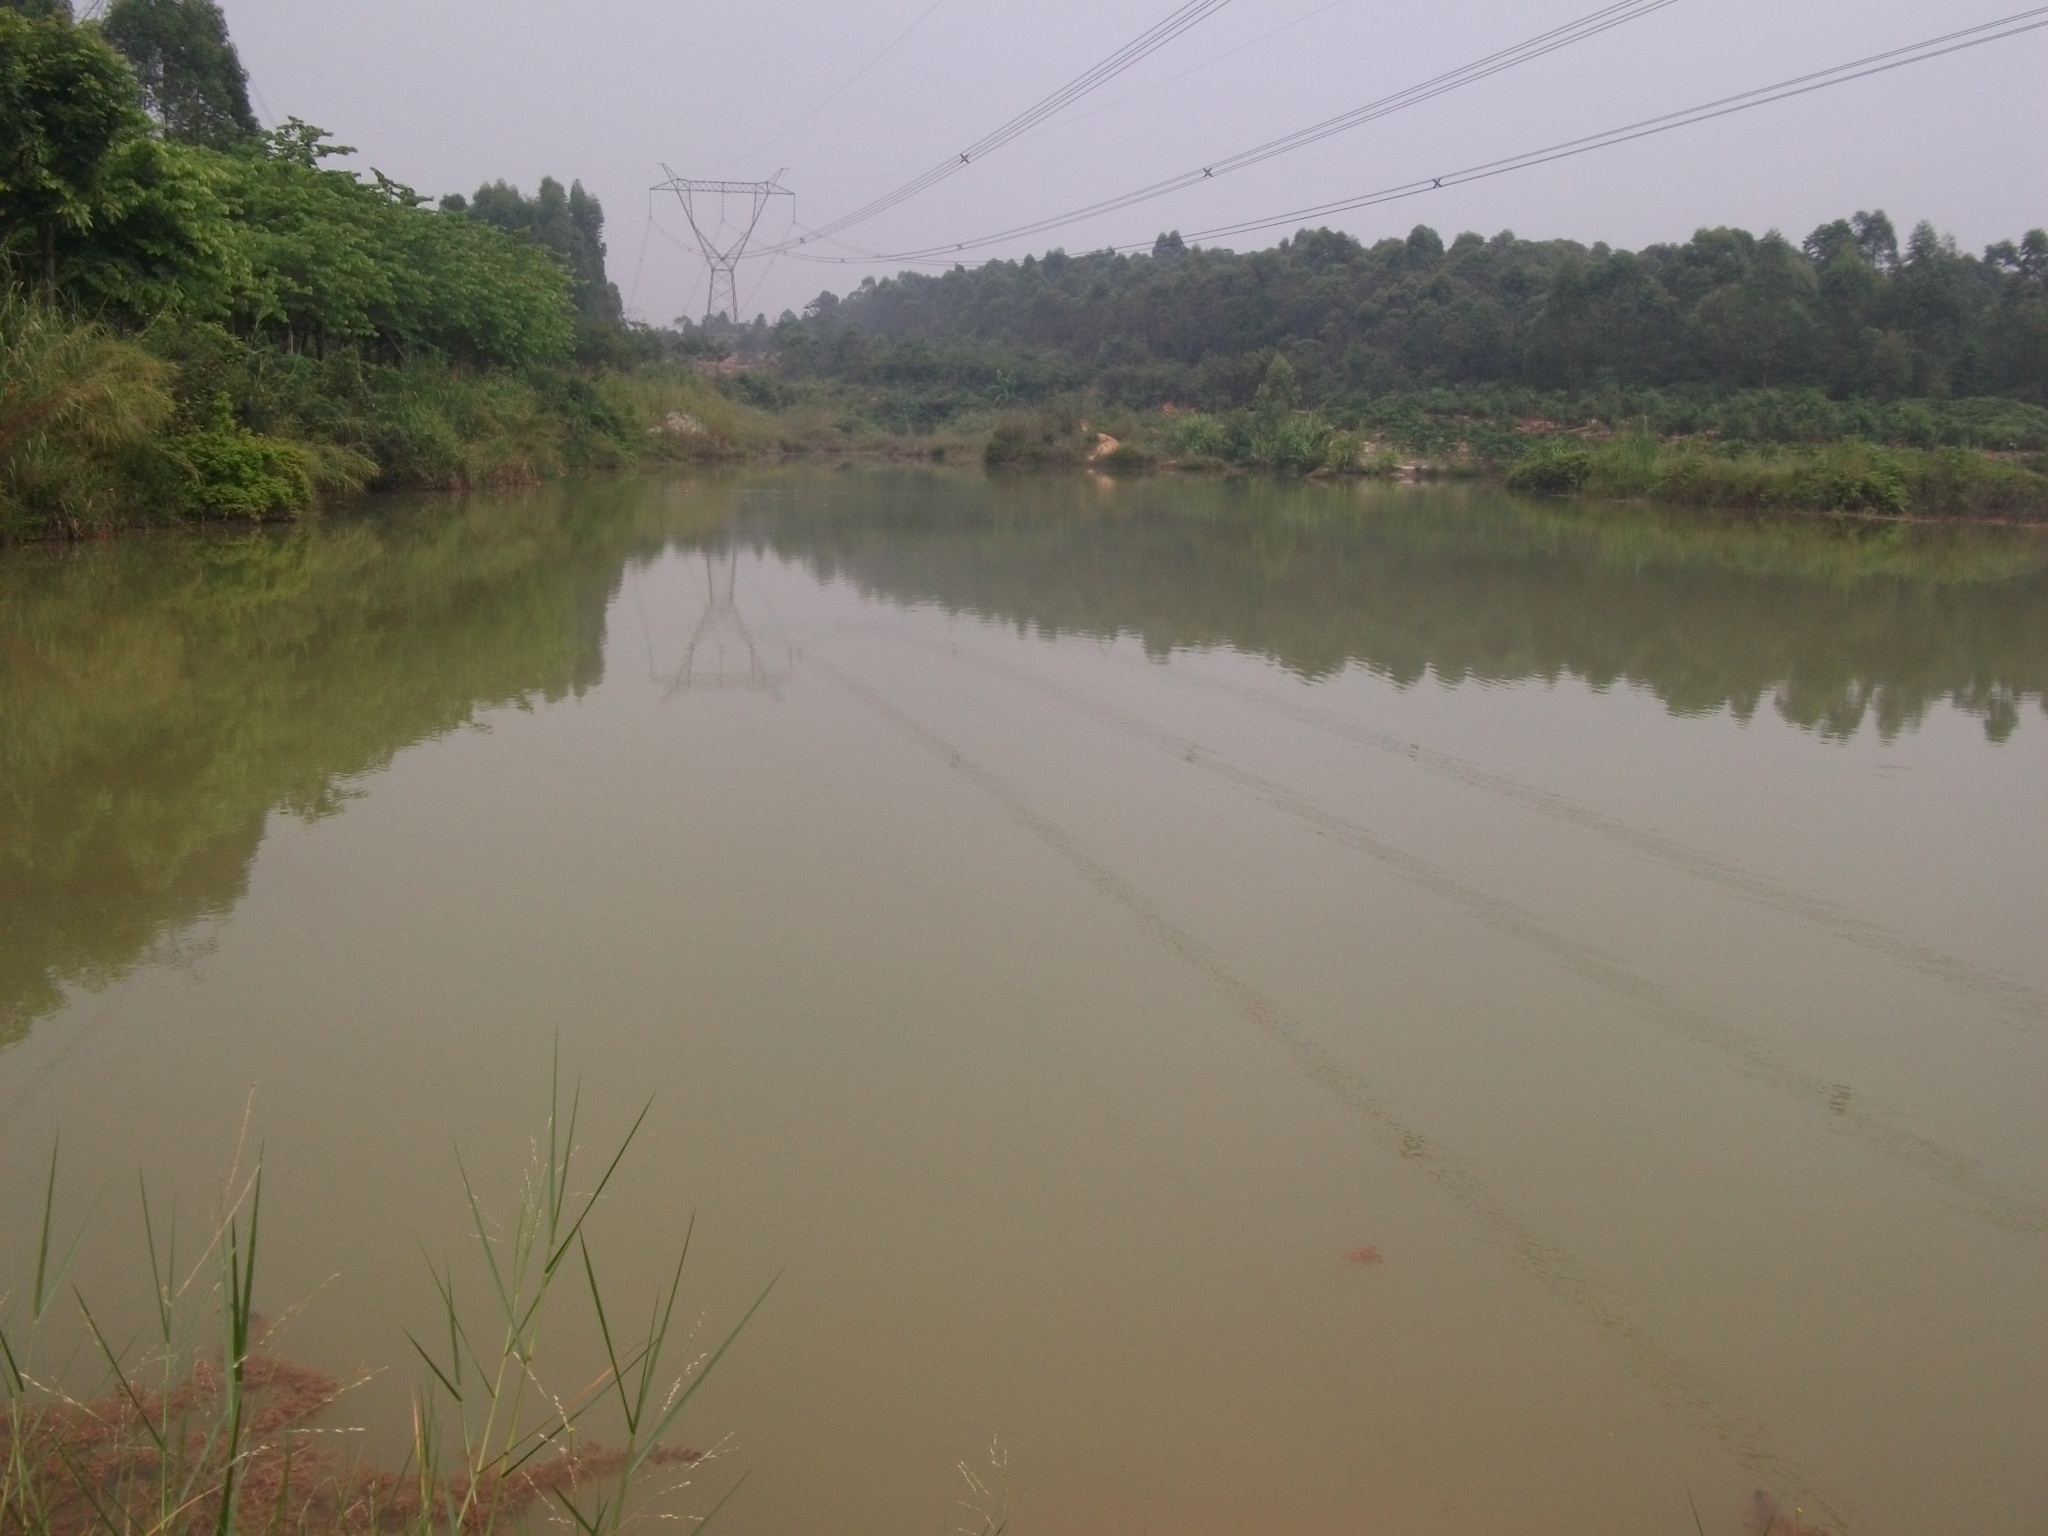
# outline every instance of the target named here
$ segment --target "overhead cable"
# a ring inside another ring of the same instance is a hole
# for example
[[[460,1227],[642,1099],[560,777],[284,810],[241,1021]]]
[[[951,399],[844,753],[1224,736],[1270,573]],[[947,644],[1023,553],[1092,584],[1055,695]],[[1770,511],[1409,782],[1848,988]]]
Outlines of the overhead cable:
[[[1224,61],[1298,27],[1352,0],[1328,0],[1314,10],[1303,14],[1150,84],[1066,119],[1061,126],[1067,128],[1150,94]]]
[[[931,4],[877,53],[801,117],[775,135],[736,158],[743,160],[775,145],[806,124],[877,66],[927,20],[947,0],[932,0]]]
[[[1619,0],[1587,15],[1372,102],[1242,152],[1217,159],[1161,181],[1069,211],[969,239],[881,254],[880,259],[914,261],[940,258],[1040,234],[1134,206],[1297,150],[1423,103],[1667,8],[1678,0]]]
[[[1412,198],[1565,159],[1767,105],[2047,28],[2048,6],[2043,6],[1685,109],[1496,160],[1286,212],[1186,233],[1183,238],[1190,242],[1264,231],[1379,204]],[[974,245],[968,241],[958,246],[933,247],[931,254],[832,257],[800,252],[798,260],[850,265],[877,260],[906,260],[913,264],[943,263],[948,253]],[[1103,247],[1109,251],[1126,252],[1151,250],[1152,240]]]
[[[1719,118],[2047,28],[2048,5],[1775,84],[1548,147],[1328,203],[1196,232],[1186,239],[1206,239],[1255,232],[1488,179]],[[1121,251],[1150,250],[1152,241],[1113,247]]]
[[[1154,26],[1054,92],[952,156],[890,192],[818,228],[817,236],[827,236],[868,220],[929,189],[1025,133],[1130,68],[1227,5],[1231,0],[1190,0]]]

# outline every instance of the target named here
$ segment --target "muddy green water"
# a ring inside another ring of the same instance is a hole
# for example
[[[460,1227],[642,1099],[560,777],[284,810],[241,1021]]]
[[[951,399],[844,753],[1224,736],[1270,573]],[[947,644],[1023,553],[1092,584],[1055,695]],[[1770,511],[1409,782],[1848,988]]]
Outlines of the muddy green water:
[[[687,1308],[707,1341],[778,1271],[775,1293],[691,1407],[683,1438],[722,1453],[685,1502],[753,1473],[724,1518],[736,1533],[943,1533],[1001,1505],[1014,1533],[1686,1533],[1733,1534],[1757,1488],[1839,1532],[2039,1532],[2048,1522],[2048,943],[2048,540],[1578,510],[1473,491],[1109,482],[824,471],[571,486],[226,538],[156,538],[0,555],[0,1257],[19,1283],[51,1135],[61,1126],[66,1210],[102,1194],[75,1275],[111,1316],[142,1307],[134,1175],[201,1214],[247,1120],[268,1172],[263,1298],[291,1355],[379,1374],[331,1420],[385,1452],[401,1443],[409,1324],[433,1315],[423,1258],[462,1241],[456,1149],[493,1200],[510,1194],[544,1110],[551,1048],[583,1079],[591,1148],[655,1105],[595,1228],[597,1253],[636,1309],[695,1211]],[[563,1384],[595,1369],[593,1335],[572,1307],[549,1337]]]

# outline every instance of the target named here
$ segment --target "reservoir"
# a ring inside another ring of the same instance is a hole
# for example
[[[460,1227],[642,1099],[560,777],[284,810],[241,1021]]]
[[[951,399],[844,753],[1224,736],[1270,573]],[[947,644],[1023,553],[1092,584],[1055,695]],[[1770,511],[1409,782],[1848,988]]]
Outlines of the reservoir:
[[[58,1135],[59,1224],[85,1225],[69,1277],[126,1336],[149,1308],[137,1180],[198,1232],[230,1167],[264,1166],[260,1298],[281,1353],[361,1383],[322,1421],[395,1464],[441,1261],[480,1304],[462,1169],[492,1212],[509,1206],[546,1127],[552,1070],[581,1093],[579,1192],[652,1102],[588,1229],[608,1304],[641,1318],[695,1218],[679,1307],[701,1356],[774,1284],[677,1426],[712,1455],[670,1499],[699,1514],[747,1473],[720,1526],[751,1533],[1432,1533],[1740,1532],[1759,1492],[1819,1532],[2038,1531],[2048,1516],[2048,536],[2022,530],[1742,519],[1517,499],[1491,487],[987,477],[934,469],[772,468],[377,505],[291,527],[0,551],[0,1286],[19,1293]],[[580,1271],[547,1335],[549,1390],[574,1391],[604,1360]]]

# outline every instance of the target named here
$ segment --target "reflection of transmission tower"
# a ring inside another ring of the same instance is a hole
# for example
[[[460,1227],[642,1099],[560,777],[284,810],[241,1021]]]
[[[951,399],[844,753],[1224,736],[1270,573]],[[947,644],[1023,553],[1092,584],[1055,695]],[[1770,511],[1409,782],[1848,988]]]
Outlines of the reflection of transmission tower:
[[[735,688],[760,690],[779,697],[779,690],[790,674],[793,657],[786,657],[779,667],[763,656],[763,649],[739,614],[734,598],[738,549],[727,549],[722,571],[708,550],[704,554],[707,589],[707,607],[689,637],[681,663],[667,680],[664,699],[686,690]]]
[[[735,270],[772,198],[793,197],[793,193],[779,185],[779,177],[759,182],[686,179],[676,175],[670,166],[662,165],[670,178],[652,190],[674,192],[711,271],[705,321],[721,313],[736,324],[740,319]]]

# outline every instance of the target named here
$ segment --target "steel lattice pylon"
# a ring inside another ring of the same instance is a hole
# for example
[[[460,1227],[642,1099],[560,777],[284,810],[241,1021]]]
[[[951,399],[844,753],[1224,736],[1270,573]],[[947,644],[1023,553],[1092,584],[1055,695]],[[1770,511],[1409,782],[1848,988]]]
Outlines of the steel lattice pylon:
[[[721,313],[735,323],[740,321],[736,268],[772,199],[795,195],[778,183],[781,172],[768,181],[734,181],[681,178],[666,164],[662,165],[669,178],[652,189],[675,194],[711,271],[705,314],[706,322]]]

